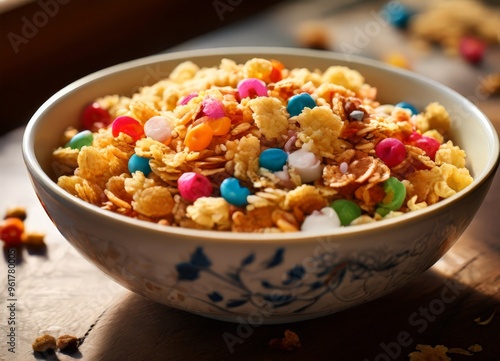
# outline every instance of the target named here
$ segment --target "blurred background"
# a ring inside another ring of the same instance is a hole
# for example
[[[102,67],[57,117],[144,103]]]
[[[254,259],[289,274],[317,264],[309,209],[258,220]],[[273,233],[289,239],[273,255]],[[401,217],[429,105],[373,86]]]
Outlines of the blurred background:
[[[87,74],[118,63],[153,54],[182,50],[228,46],[277,46],[313,48],[344,53],[346,57],[361,56],[372,58],[426,75],[453,88],[476,104],[494,121],[499,117],[494,106],[499,102],[500,82],[500,5],[498,0],[413,0],[383,1],[349,0],[147,0],[137,1],[99,0],[0,0],[0,135],[25,124],[40,105],[58,90]]]

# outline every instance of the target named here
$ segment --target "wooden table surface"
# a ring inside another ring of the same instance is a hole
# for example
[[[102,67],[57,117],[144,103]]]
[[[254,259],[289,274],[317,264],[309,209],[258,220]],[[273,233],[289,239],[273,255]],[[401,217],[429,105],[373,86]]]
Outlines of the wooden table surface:
[[[79,255],[58,232],[42,209],[30,185],[21,155],[22,128],[0,137],[0,215],[11,206],[24,206],[28,211],[27,230],[45,232],[47,245],[46,252],[31,252],[28,248],[17,252],[15,271],[15,301],[11,301],[7,290],[8,252],[4,250],[4,258],[0,262],[0,360],[29,360],[44,359],[75,360],[319,360],[366,361],[405,360],[418,344],[435,345],[465,349],[474,344],[482,345],[482,351],[471,356],[451,354],[451,360],[500,360],[500,224],[500,175],[497,175],[481,209],[466,231],[448,253],[420,277],[396,292],[366,304],[319,319],[292,324],[250,327],[207,319],[163,306],[129,292],[109,279]],[[419,61],[417,70],[439,80],[472,99],[490,118],[496,129],[500,131],[500,102],[498,96],[478,96],[478,85],[484,75],[493,71],[499,72],[498,51],[494,50],[481,67],[471,67],[458,59],[446,58],[439,54],[427,56]],[[54,335],[71,334],[85,338],[77,354],[33,354],[30,343],[43,332]],[[286,329],[297,332],[303,347],[292,352],[268,347],[269,340],[282,336]],[[13,316],[15,321],[15,353],[10,352],[8,318]],[[374,43],[389,41],[384,37],[373,42],[361,55],[373,56],[379,47]],[[219,45],[202,40],[189,46]],[[233,336],[237,342],[227,343],[228,336]],[[9,310],[11,303],[15,303],[15,311]],[[350,21],[347,15],[338,21]],[[230,40],[221,36],[221,42]]]

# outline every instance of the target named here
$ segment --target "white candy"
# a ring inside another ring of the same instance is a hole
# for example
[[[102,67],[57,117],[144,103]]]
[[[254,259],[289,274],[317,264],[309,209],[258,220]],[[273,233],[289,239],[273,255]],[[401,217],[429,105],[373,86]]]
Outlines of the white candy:
[[[161,116],[154,116],[148,120],[144,125],[144,129],[145,135],[149,137],[162,143],[166,141],[171,137],[171,133],[172,129],[168,118]]]
[[[289,166],[294,168],[296,173],[301,177],[302,183],[308,183],[313,182],[317,180],[322,177],[323,166],[313,153],[310,152],[303,149],[299,149],[289,155],[288,160]]]
[[[348,171],[348,164],[346,162],[342,162],[339,167],[339,169],[342,174],[346,174]]]
[[[341,223],[339,218],[337,214],[333,208],[329,207],[324,207],[319,211],[315,211],[310,215],[305,218],[303,223],[301,227],[301,231],[310,232],[317,232],[328,231],[337,228],[341,227]]]

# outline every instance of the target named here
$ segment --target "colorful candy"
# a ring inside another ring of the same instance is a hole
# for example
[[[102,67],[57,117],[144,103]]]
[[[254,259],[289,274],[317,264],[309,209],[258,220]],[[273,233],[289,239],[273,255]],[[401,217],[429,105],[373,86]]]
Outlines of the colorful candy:
[[[365,114],[363,111],[357,110],[353,110],[349,115],[349,117],[355,120],[360,121],[362,120]]]
[[[192,99],[198,96],[198,93],[194,92],[187,95],[181,99],[180,98],[179,105],[185,105]]]
[[[220,118],[214,119],[209,119],[205,122],[212,128],[213,134],[215,136],[220,136],[225,135],[230,131],[231,127],[231,118],[225,116]]]
[[[224,117],[225,115],[224,107],[222,102],[218,99],[213,97],[207,96],[202,101],[202,113],[207,116],[211,119],[215,119]]]
[[[339,228],[341,226],[341,222],[336,212],[333,208],[329,207],[324,207],[319,211],[315,211],[304,219],[304,221],[301,226],[301,231],[311,232],[315,232],[330,231],[333,229]]]
[[[415,106],[407,102],[400,102],[395,105],[395,107],[397,107],[405,109],[410,110],[411,114],[411,115],[415,115],[419,113]]]
[[[267,96],[267,88],[265,82],[259,79],[255,78],[248,78],[242,80],[237,84],[237,88],[239,95],[241,99],[248,97],[252,98],[257,96]]]
[[[172,126],[168,118],[161,116],[154,116],[147,121],[144,125],[144,132],[146,136],[158,141],[164,143],[168,142],[171,138],[172,134]]]
[[[360,216],[362,212],[360,207],[355,203],[349,200],[343,199],[339,199],[332,202],[331,207],[335,210],[340,220],[342,226],[348,226],[352,221]]]
[[[304,108],[312,108],[316,107],[316,102],[309,93],[303,93],[295,95],[290,98],[287,105],[287,110],[290,115],[290,117],[298,115],[302,112]]]
[[[98,102],[94,102],[85,107],[82,113],[81,122],[83,129],[94,131],[107,126],[112,122],[112,118],[108,111],[100,106]]]
[[[88,146],[92,145],[93,139],[93,133],[89,130],[85,130],[80,132],[73,136],[70,140],[65,146],[65,147],[69,147],[72,149],[80,149],[84,146]]]
[[[239,180],[236,178],[230,177],[232,178],[227,178],[221,183],[220,188],[221,196],[229,203],[239,207],[246,206],[248,203],[247,198],[250,194],[250,190],[247,187],[241,186]]]
[[[387,22],[396,27],[403,29],[407,27],[409,22],[411,18],[414,14],[414,11],[408,7],[404,5],[398,1],[390,1],[382,10],[383,14],[386,14]]]
[[[486,44],[481,40],[474,37],[466,36],[461,39],[459,46],[459,51],[462,57],[471,64],[475,64],[479,63],[483,60],[486,48]]]
[[[375,151],[377,156],[389,167],[394,167],[400,164],[406,157],[406,149],[404,144],[399,140],[395,138],[386,138],[379,142],[375,147]]]
[[[130,173],[133,173],[137,171],[141,171],[145,176],[149,175],[152,171],[149,163],[149,158],[142,157],[137,155],[138,154],[133,154],[129,160],[128,164],[128,168]]]
[[[14,247],[20,245],[22,242],[22,237],[24,232],[25,226],[24,228],[24,223],[21,219],[14,217],[9,217],[4,219],[0,226],[0,239],[5,242],[5,244],[8,248],[9,246]]]
[[[184,140],[184,144],[192,151],[201,151],[207,148],[211,141],[213,137],[213,131],[211,127],[206,122],[202,122],[204,123],[199,124],[188,130],[188,131]]]
[[[189,202],[193,202],[202,197],[207,197],[211,195],[213,191],[212,185],[209,179],[203,175],[193,172],[186,172],[181,175],[177,181],[178,187],[180,194],[183,198]]]
[[[395,211],[401,208],[406,196],[406,188],[404,184],[395,177],[391,177],[383,182],[383,187],[386,194],[382,202],[379,203],[376,211],[379,215],[383,216],[387,215],[391,211]]]
[[[414,132],[409,138],[409,143],[425,151],[426,155],[430,157],[433,161],[435,159],[435,155],[437,151],[440,147],[440,142],[434,138],[427,136],[421,135],[420,133]]]
[[[271,62],[272,66],[272,70],[270,76],[270,81],[274,83],[279,81],[283,79],[282,70],[286,67],[282,63],[276,60],[272,59]]]
[[[270,148],[265,150],[260,154],[259,159],[259,167],[265,168],[274,172],[277,171],[282,171],[287,161],[288,155],[285,151],[279,148]]]
[[[144,135],[144,130],[141,124],[135,119],[131,117],[127,116],[118,116],[113,122],[111,126],[112,128],[112,133],[115,138],[121,133],[129,135],[135,141],[141,139]]]
[[[313,182],[321,178],[323,169],[321,162],[318,159],[312,152],[307,151],[303,149],[300,149],[288,155],[288,163],[290,167],[294,168],[295,172],[301,177],[302,183],[308,183]]]

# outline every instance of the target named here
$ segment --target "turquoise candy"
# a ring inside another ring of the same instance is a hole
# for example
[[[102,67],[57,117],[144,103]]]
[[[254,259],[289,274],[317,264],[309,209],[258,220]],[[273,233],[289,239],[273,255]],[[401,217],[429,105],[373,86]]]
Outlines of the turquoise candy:
[[[149,158],[141,157],[136,154],[133,154],[129,160],[128,164],[128,168],[131,174],[137,171],[140,171],[146,176],[150,174],[152,170],[149,164]]]
[[[69,147],[73,149],[80,149],[84,146],[88,146],[92,145],[93,139],[93,135],[91,131],[89,130],[85,130],[78,133],[72,137],[70,141],[66,144],[66,147]]]
[[[304,108],[312,108],[316,107],[316,103],[310,94],[306,93],[300,93],[302,94],[295,95],[290,98],[287,105],[287,110],[291,117],[298,115],[302,112]]]
[[[231,204],[239,207],[246,206],[248,203],[247,198],[250,194],[250,190],[245,187],[240,185],[239,179],[230,177],[232,178],[227,178],[221,183],[220,188],[220,192],[222,196],[227,202]]]
[[[402,4],[398,1],[391,1],[386,4],[382,10],[381,15],[386,17],[386,21],[395,27],[402,29],[407,27],[411,18],[415,15],[415,11],[409,7]]]
[[[286,163],[288,158],[288,154],[283,150],[279,148],[270,148],[265,150],[260,154],[259,159],[259,163],[260,167],[265,168],[271,171],[279,171],[283,170],[283,167]]]
[[[348,226],[352,221],[360,216],[362,212],[360,207],[355,203],[351,201],[344,199],[339,199],[332,202],[331,206],[337,214],[340,220],[342,226]]]
[[[407,109],[411,111],[412,115],[415,115],[419,113],[417,109],[411,104],[407,102],[401,102],[397,104],[394,106],[401,108]]]

